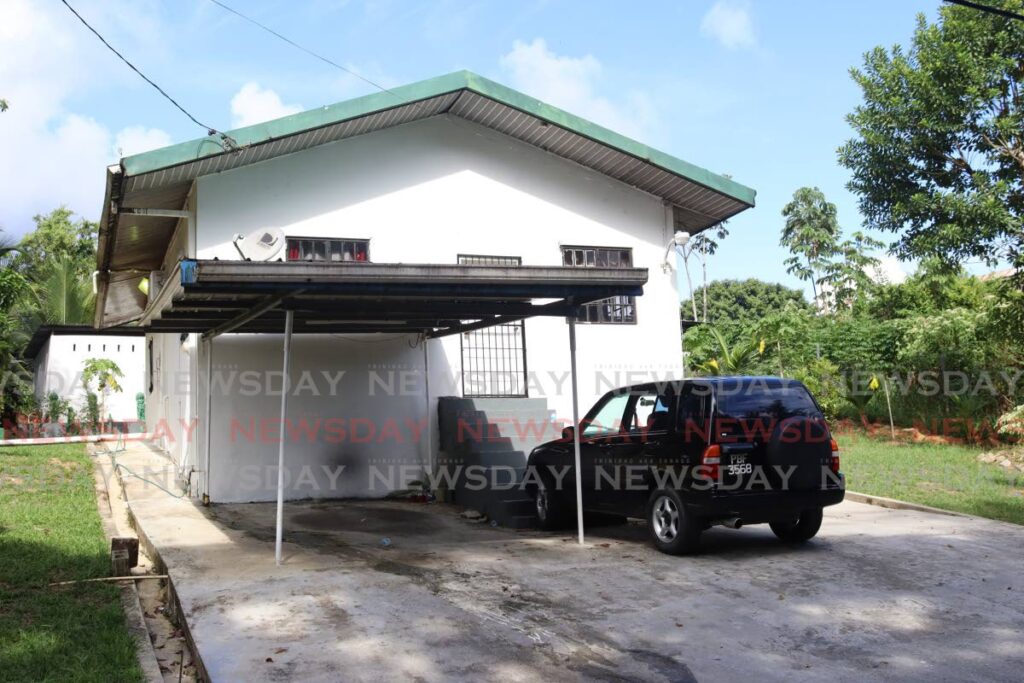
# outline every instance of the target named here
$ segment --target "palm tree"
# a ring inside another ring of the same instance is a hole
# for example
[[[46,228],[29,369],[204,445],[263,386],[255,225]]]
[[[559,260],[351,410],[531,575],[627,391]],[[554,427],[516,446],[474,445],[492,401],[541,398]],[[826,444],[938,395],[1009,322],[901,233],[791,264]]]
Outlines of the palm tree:
[[[34,317],[37,324],[90,324],[93,318],[94,298],[91,282],[80,271],[73,260],[67,257],[57,257],[51,261],[45,270],[32,283],[33,290],[37,298],[37,304]]]
[[[705,362],[697,368],[705,375],[737,375],[748,374],[756,362],[759,355],[763,354],[764,342],[753,339],[746,341],[741,340],[731,346],[724,337],[717,329],[711,328],[710,331],[715,338],[720,350],[720,355]]]

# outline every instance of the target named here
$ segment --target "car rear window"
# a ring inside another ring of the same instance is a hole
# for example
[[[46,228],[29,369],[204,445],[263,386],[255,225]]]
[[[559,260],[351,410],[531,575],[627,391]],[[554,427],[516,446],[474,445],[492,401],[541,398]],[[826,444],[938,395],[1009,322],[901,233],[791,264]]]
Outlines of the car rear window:
[[[806,388],[797,383],[768,385],[752,381],[720,386],[716,392],[717,414],[718,421],[745,423],[758,420],[770,429],[781,420],[796,416],[816,418],[823,417]]]

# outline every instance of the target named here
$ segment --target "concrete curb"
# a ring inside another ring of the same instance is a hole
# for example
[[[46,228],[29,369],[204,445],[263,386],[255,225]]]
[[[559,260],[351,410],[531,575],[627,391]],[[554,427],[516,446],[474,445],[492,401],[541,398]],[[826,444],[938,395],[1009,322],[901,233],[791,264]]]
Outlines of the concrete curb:
[[[894,499],[855,492],[847,490],[845,494],[845,500],[892,509],[901,510],[907,510],[958,517],[974,517],[974,516],[952,511],[916,504]],[[987,520],[990,521],[1000,521],[998,520]]]
[[[164,679],[151,640],[149,630],[144,618],[135,581],[121,583],[120,587],[122,610],[125,617],[126,626],[135,643],[136,657],[146,683],[163,683]],[[103,529],[108,542],[115,536],[119,535],[114,522],[109,490],[107,486],[101,463],[94,456],[90,456],[93,460],[93,471],[97,505]]]
[[[181,630],[191,654],[193,664],[196,670],[197,680],[210,683],[211,679],[206,669],[181,606],[171,573],[170,569],[163,560],[157,548],[145,532],[134,512],[119,468],[114,468],[115,474],[125,494],[125,504],[129,521],[139,538],[140,545],[153,562],[154,570],[168,576],[166,580],[167,592],[167,615],[176,626]]]

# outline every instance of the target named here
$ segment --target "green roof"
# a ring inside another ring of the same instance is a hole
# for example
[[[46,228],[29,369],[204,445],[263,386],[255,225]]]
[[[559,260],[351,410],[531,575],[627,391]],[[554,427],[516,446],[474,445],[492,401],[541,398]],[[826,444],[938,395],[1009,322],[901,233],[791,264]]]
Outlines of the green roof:
[[[644,161],[750,206],[754,204],[756,191],[730,179],[648,146],[587,120],[471,72],[459,71],[445,75],[257,124],[232,130],[227,133],[239,147],[245,148],[356,118],[408,105],[449,93],[463,90],[472,92]],[[208,136],[121,159],[121,167],[127,176],[136,176],[223,154],[225,150],[218,136]]]

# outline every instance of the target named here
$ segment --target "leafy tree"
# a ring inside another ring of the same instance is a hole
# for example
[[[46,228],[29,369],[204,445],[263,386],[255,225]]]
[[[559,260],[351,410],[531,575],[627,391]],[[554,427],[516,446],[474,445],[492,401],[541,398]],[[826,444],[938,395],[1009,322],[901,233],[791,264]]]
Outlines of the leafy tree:
[[[880,262],[867,251],[882,248],[884,244],[858,231],[849,239],[837,244],[835,258],[824,265],[824,274],[821,282],[828,286],[828,297],[833,308],[846,307],[852,308],[857,295],[866,293],[874,284],[870,275],[871,270]]]
[[[19,272],[26,275],[36,274],[43,270],[48,263],[57,258],[69,259],[74,265],[75,270],[83,275],[90,275],[95,268],[96,243],[98,231],[98,223],[83,220],[73,220],[73,211],[62,206],[45,215],[38,215],[34,217],[36,229],[25,236],[18,246],[18,253],[11,258],[11,265]]]
[[[106,397],[108,392],[121,392],[122,388],[118,380],[125,376],[115,361],[104,358],[87,358],[83,364],[82,379],[87,391],[87,398],[91,391],[91,385],[95,380],[99,401],[98,409],[100,420],[105,414]],[[91,414],[92,406],[87,403],[87,411]]]
[[[869,227],[901,235],[892,248],[902,258],[935,257],[953,265],[974,258],[992,264],[1006,258],[1024,275],[1024,23],[973,9],[946,5],[940,9],[938,23],[931,24],[920,14],[910,49],[878,47],[865,55],[862,69],[850,70],[865,99],[847,118],[856,135],[839,149],[839,161],[853,173],[848,187],[860,197],[860,207]],[[1019,13],[1024,9],[1024,0],[1001,0],[997,5]]]
[[[705,320],[721,329],[749,328],[774,311],[780,310],[790,302],[803,310],[811,310],[801,290],[787,287],[781,284],[751,278],[744,280],[734,280],[730,279],[713,281],[698,294],[702,296],[707,295],[708,305]],[[681,305],[687,309],[691,303],[687,301]]]
[[[788,248],[793,255],[784,261],[788,272],[811,283],[816,305],[819,300],[818,284],[827,265],[837,251],[840,231],[835,204],[829,202],[818,188],[803,187],[795,191],[792,199],[782,210],[785,221],[780,244]]]
[[[0,112],[5,112],[9,109],[9,104],[7,100],[3,98],[0,98]]]
[[[914,317],[920,315],[931,315],[950,308],[978,308],[988,305],[985,300],[988,295],[996,291],[996,286],[989,286],[977,278],[969,276],[961,267],[951,268],[936,259],[925,259],[916,272],[901,283],[879,284],[872,288],[869,296],[857,300],[856,314],[880,320],[890,320]]]

